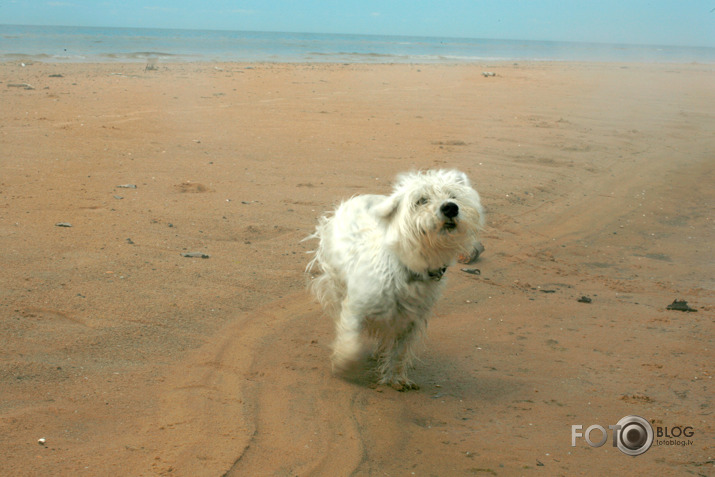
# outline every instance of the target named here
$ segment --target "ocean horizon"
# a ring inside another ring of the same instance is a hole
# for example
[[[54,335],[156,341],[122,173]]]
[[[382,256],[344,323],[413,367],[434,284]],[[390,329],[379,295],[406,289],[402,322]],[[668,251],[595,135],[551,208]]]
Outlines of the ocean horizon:
[[[309,63],[461,63],[499,61],[577,61],[590,62],[715,63],[715,48],[659,45],[640,45],[521,40],[340,34],[132,28],[0,25],[0,62],[18,61],[67,62],[144,62],[150,60],[168,62],[244,62]]]

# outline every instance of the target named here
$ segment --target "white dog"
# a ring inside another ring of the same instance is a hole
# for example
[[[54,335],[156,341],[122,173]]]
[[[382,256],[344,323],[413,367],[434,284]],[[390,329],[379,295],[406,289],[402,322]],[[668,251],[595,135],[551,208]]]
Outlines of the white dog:
[[[352,368],[361,357],[365,337],[375,342],[380,384],[387,384],[398,390],[418,389],[417,385],[407,378],[406,373],[414,354],[414,346],[426,327],[431,308],[439,297],[444,286],[443,275],[459,253],[470,252],[484,221],[483,211],[478,193],[472,188],[466,175],[456,170],[431,170],[399,175],[391,196],[365,195],[354,197],[342,203],[330,217],[322,217],[312,238],[319,238],[320,244],[306,270],[317,275],[312,278],[311,288],[327,312],[335,316],[336,337],[333,347],[332,363],[334,372],[343,372]]]

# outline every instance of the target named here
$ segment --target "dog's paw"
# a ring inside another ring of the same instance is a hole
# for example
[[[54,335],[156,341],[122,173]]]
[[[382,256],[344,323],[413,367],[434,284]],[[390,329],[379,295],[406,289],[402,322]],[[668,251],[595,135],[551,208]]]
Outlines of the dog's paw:
[[[412,381],[408,379],[404,378],[399,379],[394,379],[389,382],[385,383],[397,391],[402,392],[413,390],[419,390],[419,385]]]
[[[420,390],[419,385],[413,382],[408,382],[404,383],[394,383],[390,385],[396,390],[400,392],[404,392],[412,390]]]

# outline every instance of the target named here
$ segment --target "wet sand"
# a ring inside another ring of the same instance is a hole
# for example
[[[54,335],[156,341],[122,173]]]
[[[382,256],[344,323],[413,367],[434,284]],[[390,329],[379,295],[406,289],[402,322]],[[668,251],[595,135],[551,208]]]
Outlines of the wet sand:
[[[477,65],[161,64],[149,72],[140,64],[11,64],[0,64],[0,467],[3,475],[327,475],[594,475],[618,469],[624,475],[709,475],[713,470],[713,364],[715,149],[715,85],[712,65],[534,63]],[[446,292],[436,308],[421,358],[410,375],[422,388],[405,394],[331,376],[329,360],[332,325],[305,290],[304,268],[314,244],[303,241],[321,214],[342,199],[361,193],[388,193],[395,173],[419,168],[458,168],[470,175],[488,212],[478,276],[450,267]],[[571,425],[612,425],[626,415],[642,415],[656,427],[693,427],[692,446],[656,445],[635,459],[610,445],[592,448],[581,438],[571,447]],[[666,310],[674,299],[685,299],[697,312]],[[193,251],[209,258],[184,257]]]

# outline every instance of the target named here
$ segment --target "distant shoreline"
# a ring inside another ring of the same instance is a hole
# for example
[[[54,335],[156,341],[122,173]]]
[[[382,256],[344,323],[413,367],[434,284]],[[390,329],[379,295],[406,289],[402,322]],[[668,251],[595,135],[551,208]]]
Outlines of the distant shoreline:
[[[503,61],[552,61],[648,63],[715,63],[715,48],[707,47],[664,46],[517,40],[389,36],[369,35],[159,29],[0,25],[0,62],[24,60],[63,63],[142,62],[150,58],[180,62],[350,63],[456,64]]]
[[[265,35],[304,35],[350,37],[382,37],[398,39],[432,39],[454,41],[492,41],[515,42],[560,43],[570,44],[643,47],[650,48],[672,48],[715,49],[715,46],[711,47],[702,45],[658,44],[613,42],[611,43],[601,42],[568,41],[554,40],[531,40],[523,38],[498,38],[476,37],[413,35],[390,35],[343,33],[333,33],[286,31],[252,30],[200,29],[176,28],[123,27],[103,26],[53,25],[4,24],[0,22],[0,28],[9,27],[32,28],[106,30],[145,31],[182,32],[220,34],[234,34],[239,33]]]

